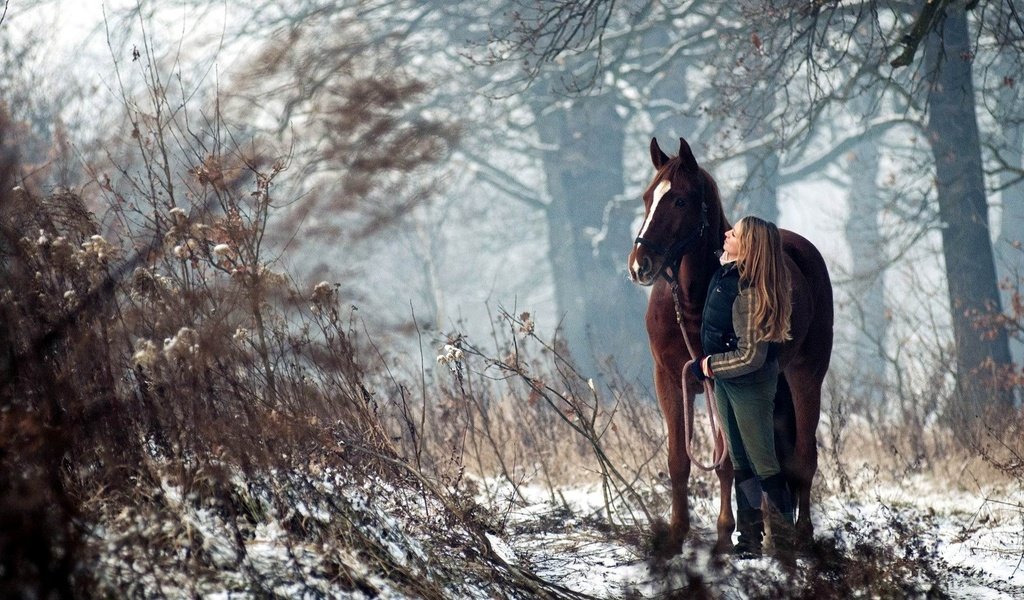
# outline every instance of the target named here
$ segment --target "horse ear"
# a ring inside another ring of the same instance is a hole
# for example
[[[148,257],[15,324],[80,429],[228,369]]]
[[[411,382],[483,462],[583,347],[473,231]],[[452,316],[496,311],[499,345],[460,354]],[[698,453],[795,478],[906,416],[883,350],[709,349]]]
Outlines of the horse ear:
[[[680,142],[679,157],[683,166],[685,171],[692,173],[697,172],[699,168],[698,164],[689,145],[684,138],[680,137]]]
[[[652,137],[650,145],[650,152],[653,165],[655,169],[659,169],[671,159],[663,152],[658,144],[656,137]]]

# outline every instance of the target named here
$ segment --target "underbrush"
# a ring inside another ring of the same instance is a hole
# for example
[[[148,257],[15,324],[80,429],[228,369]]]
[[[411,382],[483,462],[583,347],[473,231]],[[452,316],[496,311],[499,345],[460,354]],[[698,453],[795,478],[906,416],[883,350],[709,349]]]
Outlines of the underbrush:
[[[448,493],[439,493],[408,473],[367,473],[322,455],[271,470],[242,474],[229,465],[222,466],[229,473],[213,474],[184,485],[173,476],[173,466],[148,465],[147,481],[139,483],[123,503],[100,497],[84,504],[94,523],[88,555],[82,558],[95,574],[95,591],[98,595],[144,597],[202,597],[229,592],[241,597],[330,597],[394,595],[419,598],[465,597],[494,584],[508,597],[527,596],[533,584],[508,567],[490,548],[481,515],[465,514],[476,507]]]
[[[0,418],[0,593],[3,597],[174,596],[235,592],[251,597],[395,592],[412,597],[449,597],[463,587],[492,585],[504,597],[530,597],[547,585],[503,562],[489,546],[490,519],[461,485],[461,449],[424,445],[403,393],[392,395],[385,369],[370,370],[360,357],[372,353],[355,332],[356,320],[339,309],[338,286],[324,282],[302,293],[264,257],[263,238],[271,211],[273,182],[283,166],[224,156],[238,176],[230,186],[208,174],[228,167],[209,156],[191,175],[189,201],[180,207],[173,198],[136,196],[108,187],[103,226],[79,195],[65,191],[45,197],[4,180],[0,200],[3,379]]]
[[[578,371],[556,334],[552,342],[527,313],[499,312],[487,348],[456,333],[426,343],[437,350],[437,368],[410,366],[406,356],[376,347],[335,282],[302,289],[267,256],[264,238],[274,210],[273,187],[285,164],[238,153],[198,156],[177,194],[153,193],[154,170],[123,187],[107,184],[91,199],[65,190],[46,196],[18,185],[0,170],[0,361],[0,597],[191,596],[232,593],[245,597],[388,595],[429,598],[473,596],[572,598],[580,594],[534,572],[530,565],[494,547],[501,538],[579,529],[627,549],[638,561],[650,559],[651,527],[668,513],[665,426],[653,398],[608,366],[597,381]],[[706,555],[717,503],[717,479],[694,468],[690,484],[695,530],[684,557],[648,565],[661,597],[711,597],[735,591],[749,597],[943,596],[929,522],[895,516],[874,529],[853,527],[855,517],[827,525],[797,577],[765,565],[744,566]],[[1003,419],[981,445],[964,447],[948,426],[921,413],[905,428],[899,418],[879,419],[851,396],[838,374],[820,428],[821,462],[815,488],[817,507],[836,497],[852,501],[882,481],[903,484],[911,476],[928,476],[962,490],[1021,480],[1020,419]],[[541,488],[551,509],[532,522],[511,519],[511,513],[536,501],[525,488]],[[570,489],[597,488],[600,501],[581,510]],[[709,432],[699,426],[694,445],[709,449]]]

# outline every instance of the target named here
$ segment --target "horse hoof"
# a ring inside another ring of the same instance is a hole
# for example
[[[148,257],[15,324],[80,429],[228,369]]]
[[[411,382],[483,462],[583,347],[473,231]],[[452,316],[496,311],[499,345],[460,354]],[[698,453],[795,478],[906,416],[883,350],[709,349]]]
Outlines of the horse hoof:
[[[652,528],[649,553],[652,558],[666,560],[682,553],[682,542],[685,535],[675,532],[671,526],[663,520],[659,519],[652,524]]]
[[[797,521],[795,528],[795,537],[794,544],[796,552],[801,555],[806,556],[813,554],[814,548],[814,543],[813,526],[808,522],[803,522]]]
[[[795,526],[795,531],[797,539],[805,542],[809,544],[813,542],[813,524],[808,520],[799,520],[799,518]]]

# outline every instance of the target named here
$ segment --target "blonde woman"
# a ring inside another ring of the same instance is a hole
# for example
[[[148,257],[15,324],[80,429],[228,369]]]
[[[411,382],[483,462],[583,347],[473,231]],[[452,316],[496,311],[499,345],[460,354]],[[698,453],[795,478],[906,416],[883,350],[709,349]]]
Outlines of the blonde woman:
[[[738,540],[734,552],[741,557],[760,557],[764,525],[762,493],[767,496],[774,548],[782,555],[792,550],[794,508],[793,499],[775,452],[773,422],[773,412],[779,369],[776,355],[779,344],[790,338],[791,297],[789,273],[785,266],[780,234],[776,225],[756,217],[748,216],[740,220],[725,235],[722,265],[710,282],[702,320],[701,339],[706,358],[695,364],[695,376],[714,378],[716,402],[728,442],[729,454],[735,470]]]

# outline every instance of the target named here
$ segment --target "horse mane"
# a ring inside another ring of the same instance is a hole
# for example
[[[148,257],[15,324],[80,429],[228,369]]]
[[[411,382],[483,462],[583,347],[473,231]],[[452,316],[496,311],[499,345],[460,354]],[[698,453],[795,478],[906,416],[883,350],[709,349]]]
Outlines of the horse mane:
[[[709,214],[708,216],[714,232],[718,236],[714,239],[719,240],[716,244],[716,250],[720,247],[726,231],[732,227],[725,214],[717,183],[707,170],[700,166],[699,171],[704,180],[705,199],[708,204]],[[714,228],[715,224],[717,224],[717,229]]]

